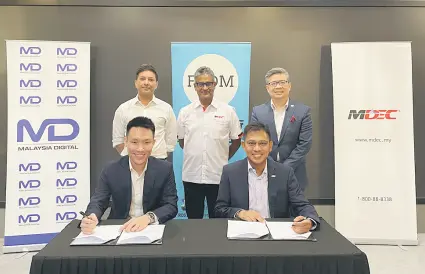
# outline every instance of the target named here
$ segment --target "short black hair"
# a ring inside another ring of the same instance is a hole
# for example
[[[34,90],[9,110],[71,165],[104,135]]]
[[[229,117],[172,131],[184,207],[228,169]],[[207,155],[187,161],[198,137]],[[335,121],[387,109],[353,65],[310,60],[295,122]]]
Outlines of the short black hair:
[[[138,69],[136,73],[136,79],[137,79],[140,73],[146,71],[150,71],[155,74],[156,81],[160,80],[159,79],[158,74],[155,68],[150,64],[142,64]]]
[[[246,137],[248,133],[258,131],[264,131],[267,135],[269,139],[270,140],[271,140],[271,136],[269,128],[265,124],[258,122],[252,122],[245,126],[243,134],[245,138]]]
[[[152,130],[153,136],[155,136],[155,126],[151,119],[147,118],[148,117],[138,116],[140,117],[136,117],[129,121],[128,125],[127,123],[126,135],[128,136],[129,131],[134,127],[140,127]]]

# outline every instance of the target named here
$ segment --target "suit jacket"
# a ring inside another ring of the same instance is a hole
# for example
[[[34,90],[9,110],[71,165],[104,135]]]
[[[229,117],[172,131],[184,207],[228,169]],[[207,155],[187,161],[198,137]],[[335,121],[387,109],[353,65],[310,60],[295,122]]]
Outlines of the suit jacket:
[[[273,148],[270,156],[277,162],[277,155],[279,152],[280,163],[285,163],[294,169],[295,175],[302,189],[304,190],[308,184],[308,181],[306,169],[306,156],[310,149],[312,144],[312,131],[311,108],[301,103],[296,102],[290,99],[288,103],[288,107],[286,111],[281,133],[279,140],[278,138],[275,123],[274,114],[270,101],[264,104],[254,107],[251,116],[251,122],[260,122],[268,126],[271,134],[271,138],[273,142]]]
[[[98,185],[85,213],[88,214],[95,213],[99,221],[109,205],[110,198],[112,195],[112,202],[111,211],[108,219],[125,219],[129,217],[130,206],[132,197],[132,185],[131,174],[129,166],[129,156],[123,156],[117,161],[111,163],[104,168],[101,173]],[[143,198],[143,209],[144,213],[151,211],[157,216],[159,223],[163,223],[174,218],[177,214],[177,194],[173,168],[171,163],[167,161],[157,159],[153,157],[149,157],[144,179]]]
[[[304,196],[295,176],[292,168],[284,164],[278,163],[268,158],[267,163],[268,191],[269,209],[271,218],[286,218],[290,217],[290,207],[297,216],[304,216],[315,220],[319,227],[320,221],[318,215],[315,209]],[[219,218],[233,218],[238,210],[249,210],[248,162],[246,157],[245,159],[229,164],[223,167],[223,171],[219,187],[218,197],[215,207],[215,216]]]

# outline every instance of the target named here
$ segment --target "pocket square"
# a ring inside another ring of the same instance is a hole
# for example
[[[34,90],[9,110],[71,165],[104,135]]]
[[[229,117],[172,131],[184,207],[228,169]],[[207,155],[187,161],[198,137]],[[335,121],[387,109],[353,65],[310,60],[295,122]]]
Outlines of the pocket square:
[[[276,177],[276,175],[271,175],[272,178]]]

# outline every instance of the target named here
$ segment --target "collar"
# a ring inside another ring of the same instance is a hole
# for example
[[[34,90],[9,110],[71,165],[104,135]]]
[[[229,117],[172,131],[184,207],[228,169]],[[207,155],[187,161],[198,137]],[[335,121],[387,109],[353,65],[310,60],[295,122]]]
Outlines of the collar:
[[[152,99],[150,102],[149,102],[147,106],[148,106],[152,104],[158,105],[156,104],[158,104],[158,100],[154,95]],[[136,96],[133,100],[133,104],[137,105],[138,104],[144,106],[140,101],[138,97],[138,95],[136,95]]]
[[[255,172],[256,174],[256,171],[250,164],[249,160],[247,158],[248,166],[248,171],[252,171],[251,170]],[[267,174],[268,166],[267,160],[266,159],[266,164],[264,169],[262,175],[265,174]]]
[[[129,162],[129,168],[130,172],[135,171],[136,173],[138,172],[134,170],[131,163],[130,156],[128,160]],[[145,174],[146,171],[148,166],[148,161],[150,160],[147,160],[145,167],[141,174]]]
[[[285,107],[285,110],[287,110],[289,105],[289,97],[288,99],[284,107]],[[273,102],[273,100],[271,100],[271,106],[273,110],[276,110],[275,106]]]
[[[213,99],[210,105],[214,107],[216,109],[218,109],[219,103],[218,101],[213,98]],[[195,108],[201,107],[202,109],[203,107],[199,100],[195,103]]]

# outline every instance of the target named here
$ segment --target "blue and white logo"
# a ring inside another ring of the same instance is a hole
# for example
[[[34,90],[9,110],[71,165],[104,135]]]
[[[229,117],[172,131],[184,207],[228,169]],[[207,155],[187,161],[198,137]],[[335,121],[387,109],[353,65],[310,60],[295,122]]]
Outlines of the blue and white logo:
[[[214,93],[214,98],[227,104],[233,99],[238,89],[238,74],[235,67],[233,65],[229,60],[222,56],[217,54],[206,54],[198,57],[188,64],[184,73],[183,80],[183,88],[185,93],[191,102],[198,101],[198,96],[194,87],[195,79],[194,74],[199,67],[206,66],[212,69],[215,75],[215,80],[217,84]]]

